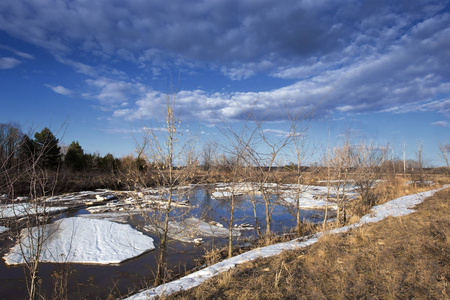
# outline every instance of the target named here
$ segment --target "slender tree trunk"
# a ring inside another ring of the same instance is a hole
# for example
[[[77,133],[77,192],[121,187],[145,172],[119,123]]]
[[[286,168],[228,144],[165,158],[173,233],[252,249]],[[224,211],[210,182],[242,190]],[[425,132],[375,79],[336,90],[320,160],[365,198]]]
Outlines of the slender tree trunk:
[[[301,232],[301,228],[300,211],[300,176],[298,176],[297,178],[297,182],[296,201],[296,223],[297,231],[300,236]]]
[[[232,256],[232,244],[233,230],[234,206],[235,202],[234,204],[235,198],[234,200],[234,195],[232,195],[232,200],[230,212],[229,232],[228,251],[228,257],[231,258]]]
[[[169,227],[170,210],[171,206],[172,198],[172,189],[170,189],[169,192],[167,206],[165,213],[165,216],[163,230],[163,234],[161,235],[160,250],[159,256],[157,264],[157,272],[155,280],[155,285],[159,285],[165,281],[165,259],[167,242],[167,238]]]
[[[269,199],[268,199],[266,194],[261,190],[263,193],[263,197],[265,204],[266,223],[266,230],[265,234],[266,238],[266,245],[270,245],[271,227],[271,215]]]
[[[259,239],[260,237],[261,239],[261,234],[258,220],[256,206],[256,198],[254,193],[253,192],[252,199],[252,203],[254,216],[255,222],[256,231]]]
[[[323,224],[323,228],[324,230],[327,222],[328,214],[329,197],[330,193],[330,187],[328,182],[327,194],[326,201],[326,203],[325,212]]]

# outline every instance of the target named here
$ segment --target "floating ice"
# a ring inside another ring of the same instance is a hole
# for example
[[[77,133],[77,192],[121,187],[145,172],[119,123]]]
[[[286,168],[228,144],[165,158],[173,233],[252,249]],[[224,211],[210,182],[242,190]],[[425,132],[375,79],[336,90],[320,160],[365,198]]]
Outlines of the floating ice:
[[[232,192],[224,191],[216,191],[211,194],[212,197],[217,199],[224,198],[228,198],[233,196],[233,193]]]
[[[26,203],[20,203],[16,204],[10,204],[0,205],[0,218],[9,218],[20,217],[38,214],[51,214],[60,212],[64,211],[68,209],[67,207],[51,207],[37,206],[32,204]]]
[[[196,239],[203,237],[203,238],[210,237],[223,238],[227,238],[229,234],[229,229],[219,226],[204,222],[199,219],[192,217],[182,221],[173,221],[169,222],[169,227],[168,234],[171,238],[185,242],[190,243],[194,243]],[[144,229],[151,231],[155,231],[154,227],[150,225],[146,225]],[[241,232],[237,231],[233,231],[233,236],[239,236]],[[161,229],[155,229],[160,231]]]
[[[132,228],[130,225],[118,224],[113,222],[102,220],[75,217],[71,218],[61,219],[51,224],[44,225],[43,227],[33,227],[31,231],[24,229],[21,233],[21,246],[18,242],[4,257],[6,264],[11,265],[21,264],[31,257],[36,253],[36,248],[29,245],[34,245],[40,232],[44,240],[40,257],[40,262],[66,262],[96,264],[116,264],[154,249],[153,239]]]
[[[337,207],[335,203],[329,202],[322,200],[309,199],[307,198],[302,197],[298,200],[299,206],[299,207],[304,209],[317,208],[324,208],[328,205],[329,210],[330,209],[336,209]],[[295,198],[289,197],[282,199],[290,204],[295,205],[296,203],[297,202]]]

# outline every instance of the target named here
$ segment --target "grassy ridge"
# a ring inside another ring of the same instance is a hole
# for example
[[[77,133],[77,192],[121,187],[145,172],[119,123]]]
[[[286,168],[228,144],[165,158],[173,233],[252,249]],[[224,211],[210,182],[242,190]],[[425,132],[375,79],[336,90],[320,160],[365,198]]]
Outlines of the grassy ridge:
[[[417,207],[416,213],[401,218],[389,218],[378,223],[364,226],[342,235],[326,236],[317,243],[307,249],[283,253],[277,257],[249,262],[215,278],[198,287],[188,291],[179,293],[169,298],[182,299],[351,299],[359,298],[374,299],[450,299],[450,188],[436,194]]]

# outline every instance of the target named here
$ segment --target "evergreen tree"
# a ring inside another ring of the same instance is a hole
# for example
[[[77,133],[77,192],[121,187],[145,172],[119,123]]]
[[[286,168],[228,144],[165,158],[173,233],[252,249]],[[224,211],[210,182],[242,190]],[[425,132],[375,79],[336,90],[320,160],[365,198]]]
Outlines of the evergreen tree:
[[[35,132],[35,137],[36,153],[40,156],[39,160],[41,164],[44,168],[48,168],[55,169],[59,166],[61,159],[60,148],[58,145],[59,140],[55,137],[51,131],[46,127],[40,132]]]
[[[35,142],[31,139],[30,139],[28,135],[24,135],[22,139],[21,144],[19,150],[19,157],[21,168],[24,169],[33,163],[36,157],[35,155],[36,151],[36,149]]]
[[[65,164],[69,167],[73,169],[73,170],[80,171],[84,169],[86,165],[86,158],[84,154],[83,148],[79,145],[78,141],[74,141],[69,145],[68,150],[65,156]]]
[[[101,170],[110,172],[114,172],[118,169],[120,165],[120,161],[113,156],[113,155],[109,153],[99,160],[99,166]]]

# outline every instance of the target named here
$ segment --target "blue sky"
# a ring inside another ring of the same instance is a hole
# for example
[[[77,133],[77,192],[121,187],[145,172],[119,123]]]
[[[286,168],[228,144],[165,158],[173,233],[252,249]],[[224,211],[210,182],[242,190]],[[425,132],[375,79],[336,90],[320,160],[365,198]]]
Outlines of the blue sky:
[[[254,110],[256,117],[267,120],[263,126],[271,132],[287,130],[286,111],[306,113],[316,108],[309,135],[320,149],[327,147],[329,131],[333,140],[347,128],[351,128],[359,137],[394,146],[396,155],[400,155],[402,142],[406,142],[408,157],[413,158],[418,144],[423,142],[426,161],[432,165],[440,165],[437,142],[450,143],[450,6],[447,1],[261,1],[239,0],[191,1],[95,0],[55,1],[1,0],[0,9],[0,122],[16,122],[38,130],[46,126],[55,131],[67,120],[65,132],[59,137],[67,144],[76,139],[87,152],[112,153],[118,157],[134,152],[135,144],[131,132],[138,136],[144,126],[151,126],[162,114],[165,96],[171,81],[180,81],[177,104],[182,124],[197,132],[201,141],[222,140],[217,129],[220,118],[237,123],[243,119],[242,107],[249,108],[257,101]]]

